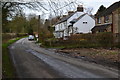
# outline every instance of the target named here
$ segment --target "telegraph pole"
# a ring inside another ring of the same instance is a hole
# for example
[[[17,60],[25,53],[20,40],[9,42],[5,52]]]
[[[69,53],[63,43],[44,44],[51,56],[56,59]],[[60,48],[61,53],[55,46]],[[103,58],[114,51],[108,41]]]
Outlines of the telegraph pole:
[[[40,32],[39,33],[40,25],[40,15],[38,15],[38,36],[37,41],[39,41],[39,40],[40,34],[39,36]]]

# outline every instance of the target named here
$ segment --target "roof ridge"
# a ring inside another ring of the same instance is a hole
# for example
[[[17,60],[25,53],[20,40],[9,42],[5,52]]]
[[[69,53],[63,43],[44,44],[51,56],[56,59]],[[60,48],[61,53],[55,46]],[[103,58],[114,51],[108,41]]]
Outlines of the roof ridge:
[[[71,20],[71,21],[69,22],[74,24],[75,23],[80,19],[88,13],[85,13],[81,15],[76,19]]]
[[[96,17],[98,17],[108,15],[113,11],[120,7],[120,1],[118,1],[112,4],[103,11],[99,13]]]
[[[87,14],[88,13],[85,13],[83,14],[79,17],[77,18],[78,20]]]
[[[61,23],[65,21],[70,18],[70,17],[76,13],[76,12],[73,13],[61,19],[57,24]]]

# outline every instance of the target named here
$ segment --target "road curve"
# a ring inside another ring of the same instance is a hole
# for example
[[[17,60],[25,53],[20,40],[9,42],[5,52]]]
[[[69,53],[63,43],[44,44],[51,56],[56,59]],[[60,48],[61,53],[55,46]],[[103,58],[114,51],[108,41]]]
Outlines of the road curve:
[[[73,58],[63,55],[57,53],[51,50],[39,47],[34,41],[28,41],[28,39],[27,38],[23,38],[13,44],[9,47],[12,60],[16,69],[16,71],[19,79],[20,78],[118,78],[118,70],[93,63],[90,63],[86,61],[84,61],[80,59]]]

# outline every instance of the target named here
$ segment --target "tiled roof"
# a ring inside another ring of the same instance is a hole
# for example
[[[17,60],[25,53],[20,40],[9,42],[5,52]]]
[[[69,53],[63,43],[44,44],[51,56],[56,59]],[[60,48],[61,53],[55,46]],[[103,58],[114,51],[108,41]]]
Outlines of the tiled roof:
[[[86,12],[85,14],[84,14],[79,17],[78,17],[77,21],[87,14]]]
[[[55,23],[57,24],[67,21],[70,17],[74,15],[76,13],[72,13],[72,14],[62,18],[59,22]]]
[[[119,1],[115,3],[114,3],[102,12],[98,14],[96,14],[96,17],[100,17],[105,16],[110,14],[115,10],[120,7],[120,1]]]
[[[98,25],[92,28],[91,31],[92,31],[105,30],[107,28],[109,28],[107,27],[113,23],[109,23],[109,24]]]
[[[84,16],[86,15],[86,13],[82,15],[76,19],[74,19],[71,21],[69,22],[71,23],[75,23]]]

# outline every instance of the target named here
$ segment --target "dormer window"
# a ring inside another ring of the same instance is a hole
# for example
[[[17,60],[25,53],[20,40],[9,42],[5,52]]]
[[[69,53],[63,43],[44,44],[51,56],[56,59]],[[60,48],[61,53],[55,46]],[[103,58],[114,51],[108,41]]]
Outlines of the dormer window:
[[[101,24],[99,23],[101,23],[101,18],[97,18],[97,23]]]
[[[106,24],[109,20],[109,16],[104,16],[104,21]]]

